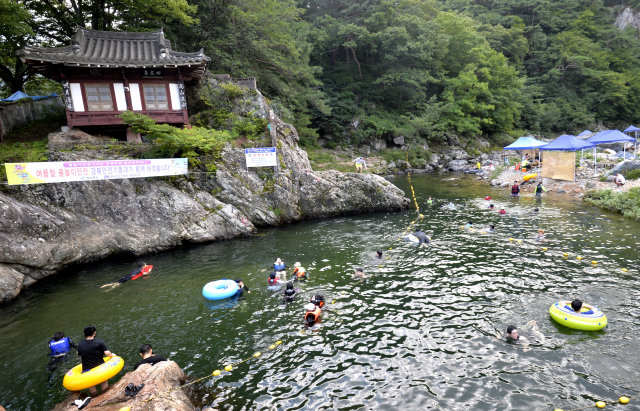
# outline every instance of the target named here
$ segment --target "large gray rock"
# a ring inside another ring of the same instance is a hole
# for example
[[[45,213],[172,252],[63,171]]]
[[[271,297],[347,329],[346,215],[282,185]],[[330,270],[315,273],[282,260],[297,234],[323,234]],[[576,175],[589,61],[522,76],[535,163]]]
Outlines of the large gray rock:
[[[625,160],[616,165],[608,174],[611,174],[619,172],[627,172],[636,169],[640,169],[640,161],[638,160]]]
[[[128,373],[116,383],[108,388],[105,392],[92,399],[86,410],[115,411],[128,406],[132,409],[143,409],[147,411],[163,411],[167,410],[178,411],[195,411],[195,408],[186,393],[184,389],[175,389],[185,383],[187,378],[183,370],[172,360],[157,363],[156,365],[144,364],[134,371]],[[61,403],[56,405],[53,411],[77,411],[74,401],[80,398],[81,392],[73,392]],[[135,397],[125,397],[125,387],[129,384],[136,386],[145,384]]]
[[[410,204],[403,192],[383,178],[373,174],[343,173],[335,171],[313,172],[306,152],[297,145],[299,138],[294,127],[278,120],[276,125],[278,144],[279,171],[276,175],[267,169],[246,169],[244,151],[226,144],[216,165],[216,174],[193,173],[188,176],[163,179],[130,179],[4,187],[0,193],[0,301],[6,301],[17,296],[22,288],[69,265],[90,262],[118,253],[141,255],[178,246],[186,242],[199,243],[252,235],[258,226],[269,226],[312,218],[407,208]],[[112,158],[114,154],[107,151],[86,150],[78,152],[55,152],[50,155],[50,161],[71,161]],[[200,166],[193,171],[208,171],[204,162]]]
[[[379,151],[387,148],[387,144],[386,140],[382,139],[377,139],[372,141],[372,145],[374,149],[374,150]]]
[[[404,136],[398,136],[394,138],[393,141],[396,145],[400,145],[401,146],[405,145],[405,140]]]
[[[448,163],[447,164],[448,168],[452,170],[453,171],[461,171],[466,168],[468,164],[466,160],[453,160]]]
[[[640,13],[636,14],[632,8],[627,7],[618,15],[614,24],[618,29],[622,30],[626,29],[626,27],[630,26],[635,29],[640,28]]]

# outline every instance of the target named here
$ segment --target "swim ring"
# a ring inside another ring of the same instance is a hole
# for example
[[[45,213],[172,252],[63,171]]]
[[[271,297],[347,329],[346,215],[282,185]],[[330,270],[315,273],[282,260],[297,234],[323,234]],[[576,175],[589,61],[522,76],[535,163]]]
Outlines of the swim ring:
[[[584,330],[599,330],[603,328],[607,325],[607,318],[597,307],[585,304],[582,305],[581,314],[576,314],[570,306],[570,302],[564,301],[559,301],[550,307],[549,312],[552,318],[557,322],[570,328]]]
[[[111,358],[107,357],[104,358],[105,363],[93,368],[85,373],[82,372],[82,364],[78,365],[67,372],[63,380],[63,387],[70,391],[79,391],[99,384],[116,375],[124,367],[124,361],[119,355]]]
[[[537,178],[538,174],[528,174],[523,177],[523,181],[526,182],[530,180],[528,179],[533,179]]]
[[[404,236],[405,241],[412,243],[417,244],[419,243],[419,239],[415,236],[411,234]]]
[[[205,285],[202,292],[204,297],[210,300],[218,300],[225,299],[231,297],[236,294],[238,290],[238,286],[236,282],[232,280],[224,279],[211,282]]]

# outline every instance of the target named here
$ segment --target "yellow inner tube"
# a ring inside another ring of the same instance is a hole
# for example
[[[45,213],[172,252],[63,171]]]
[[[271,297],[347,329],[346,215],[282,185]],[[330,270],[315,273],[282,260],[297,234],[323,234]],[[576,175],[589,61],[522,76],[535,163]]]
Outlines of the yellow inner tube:
[[[566,301],[559,301],[550,307],[549,312],[552,318],[558,323],[573,329],[588,330],[593,331],[603,329],[607,324],[607,318],[598,308],[590,305],[584,304],[582,306],[581,312],[578,314],[573,311],[570,307],[570,302]]]
[[[533,179],[537,178],[538,174],[528,174],[523,177],[523,181],[527,182],[528,180],[533,178]]]
[[[70,391],[80,391],[80,390],[95,386],[107,380],[120,372],[124,365],[124,360],[120,357],[116,356],[111,358],[107,357],[104,358],[105,363],[90,370],[82,374],[82,363],[67,372],[64,378],[63,383],[64,388]]]

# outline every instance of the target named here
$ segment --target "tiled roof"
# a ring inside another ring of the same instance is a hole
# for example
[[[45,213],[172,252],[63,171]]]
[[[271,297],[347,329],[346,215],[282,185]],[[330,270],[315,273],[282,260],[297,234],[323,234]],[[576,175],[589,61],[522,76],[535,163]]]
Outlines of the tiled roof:
[[[37,67],[37,63],[48,63],[78,66],[114,66],[118,67],[169,66],[205,65],[211,59],[204,55],[202,49],[196,53],[189,53],[177,52],[171,49],[170,41],[165,39],[162,30],[141,33],[100,31],[78,27],[68,46],[48,48],[26,47],[16,53],[19,57]]]

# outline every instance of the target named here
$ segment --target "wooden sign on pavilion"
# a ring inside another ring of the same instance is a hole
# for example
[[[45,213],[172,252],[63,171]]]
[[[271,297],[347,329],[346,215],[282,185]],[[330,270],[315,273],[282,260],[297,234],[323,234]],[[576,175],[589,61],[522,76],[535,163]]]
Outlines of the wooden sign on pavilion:
[[[117,115],[126,110],[148,115],[159,123],[167,123],[180,126],[189,125],[185,93],[185,82],[201,78],[210,59],[201,50],[195,54],[172,51],[170,41],[165,39],[162,30],[140,33],[100,31],[78,27],[68,46],[49,48],[25,47],[16,54],[37,72],[44,76],[62,83],[69,127],[125,125]],[[127,140],[131,141],[137,138],[127,130]]]

